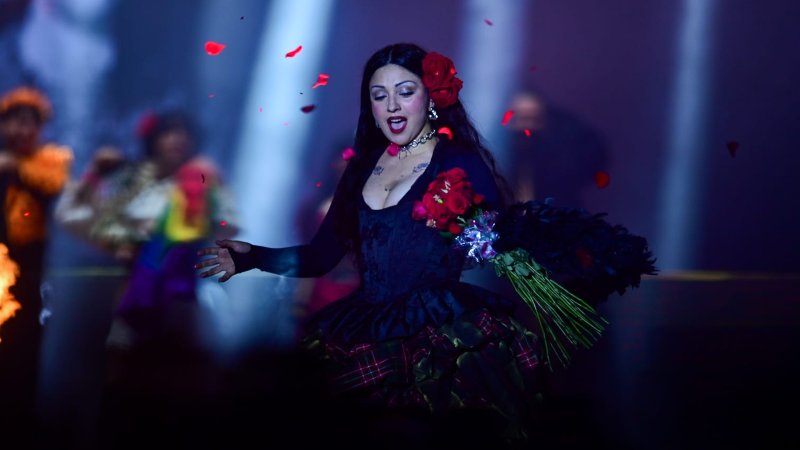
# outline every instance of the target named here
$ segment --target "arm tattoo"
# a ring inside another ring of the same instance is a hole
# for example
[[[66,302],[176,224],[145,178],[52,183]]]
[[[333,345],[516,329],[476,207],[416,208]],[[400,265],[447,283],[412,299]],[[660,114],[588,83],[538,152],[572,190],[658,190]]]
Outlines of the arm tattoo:
[[[372,173],[375,175],[380,175],[383,173],[384,169],[382,166],[376,166],[373,171]]]
[[[412,171],[413,173],[417,173],[422,171],[430,164],[428,163],[421,163],[414,167]]]

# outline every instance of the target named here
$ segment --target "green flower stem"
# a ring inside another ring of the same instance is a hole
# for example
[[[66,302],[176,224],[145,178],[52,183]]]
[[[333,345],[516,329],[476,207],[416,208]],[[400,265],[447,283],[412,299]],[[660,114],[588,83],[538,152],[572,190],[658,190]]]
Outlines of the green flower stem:
[[[497,255],[492,261],[498,275],[508,278],[515,290],[531,309],[539,324],[542,335],[545,361],[552,371],[551,353],[555,355],[565,367],[571,359],[564,344],[564,339],[573,346],[591,347],[599,338],[607,321],[598,315],[595,309],[585,301],[576,296],[548,277],[546,271],[539,265],[522,249]]]

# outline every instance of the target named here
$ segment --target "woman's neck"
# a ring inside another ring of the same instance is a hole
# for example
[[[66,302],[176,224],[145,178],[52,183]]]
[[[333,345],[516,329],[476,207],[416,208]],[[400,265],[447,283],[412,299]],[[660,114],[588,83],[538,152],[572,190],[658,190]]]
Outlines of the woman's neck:
[[[400,150],[401,154],[405,154],[407,156],[425,154],[433,151],[438,142],[438,138],[435,135],[436,130],[432,129],[429,122],[423,127],[420,131],[410,142],[403,146],[400,146]]]

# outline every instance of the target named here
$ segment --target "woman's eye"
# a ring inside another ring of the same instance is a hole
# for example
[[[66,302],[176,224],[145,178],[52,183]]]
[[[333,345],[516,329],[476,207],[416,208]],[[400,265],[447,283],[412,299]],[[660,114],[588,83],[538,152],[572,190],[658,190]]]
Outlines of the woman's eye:
[[[373,100],[378,101],[382,100],[386,98],[386,95],[384,94],[373,95]]]
[[[409,91],[405,92],[401,92],[400,95],[404,97],[409,97],[413,95],[414,95],[414,91]]]

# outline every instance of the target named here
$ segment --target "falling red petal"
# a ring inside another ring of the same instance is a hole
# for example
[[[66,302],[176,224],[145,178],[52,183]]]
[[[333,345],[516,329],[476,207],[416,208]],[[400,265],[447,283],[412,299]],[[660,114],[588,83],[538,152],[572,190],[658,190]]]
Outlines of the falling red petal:
[[[204,174],[201,173],[201,178],[203,184],[205,182],[205,178]]]
[[[288,126],[288,122],[285,122],[281,125],[285,126]]]
[[[347,161],[353,158],[356,154],[353,148],[348,147],[343,150],[342,155],[342,159],[346,161]]]
[[[597,171],[594,177],[595,183],[599,189],[605,188],[609,185],[610,181],[610,176],[606,172],[602,171]]]
[[[225,220],[221,220],[223,221],[220,221],[220,225],[224,227],[227,226],[227,222]]]
[[[215,94],[211,93],[212,94],[208,94],[208,98],[212,99],[215,98]]]
[[[524,134],[528,137],[530,137],[532,133],[531,132],[529,129],[524,129]]]
[[[727,142],[726,146],[731,156],[731,157],[735,157],[737,151],[739,146],[739,143],[735,141],[731,141]]]
[[[505,112],[501,123],[504,126],[506,126],[509,122],[514,113],[512,110],[509,110]]]
[[[453,134],[450,128],[446,127],[442,127],[438,129],[438,134],[448,135],[449,140],[452,140],[453,136]]]
[[[488,19],[484,19],[484,21],[487,25],[492,26],[493,24],[493,22],[492,21]]]
[[[221,53],[226,46],[223,44],[211,41],[207,41],[205,44],[205,50],[208,55],[215,56]]]
[[[301,109],[301,111],[305,113],[309,113],[313,111],[315,109],[315,105],[311,104],[309,105],[303,106]]]
[[[316,82],[313,86],[312,84],[312,89],[321,86],[326,86],[328,82],[329,76],[328,74],[320,73]]]
[[[258,111],[261,112],[263,112],[263,108],[261,107],[259,107]]]
[[[29,211],[25,211],[23,214],[24,217],[28,217],[30,216],[30,212]]]
[[[322,182],[321,184],[321,182],[316,182],[315,186],[318,188],[321,187]]]
[[[292,58],[296,56],[302,49],[302,44],[295,49],[287,53],[286,53],[285,57],[288,58]]]

